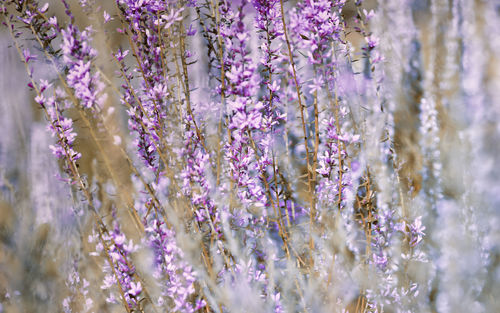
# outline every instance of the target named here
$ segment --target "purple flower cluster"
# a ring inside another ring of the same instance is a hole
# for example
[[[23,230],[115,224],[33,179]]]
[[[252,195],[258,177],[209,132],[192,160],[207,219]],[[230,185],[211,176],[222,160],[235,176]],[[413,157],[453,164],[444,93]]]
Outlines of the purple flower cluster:
[[[102,93],[104,85],[100,80],[98,72],[94,73],[91,72],[92,66],[92,60],[96,57],[97,53],[90,44],[90,36],[92,31],[89,27],[81,33],[76,26],[70,23],[66,29],[61,29],[62,39],[61,49],[64,63],[68,68],[67,82],[69,87],[73,88],[75,97],[80,100],[80,104],[85,108],[97,111],[101,109],[106,98],[106,95]]]
[[[238,198],[244,207],[255,206],[261,208],[260,215],[267,216],[266,208],[267,202],[264,190],[259,180],[258,166],[256,161],[257,153],[254,141],[252,137],[253,132],[260,129],[262,124],[262,112],[263,106],[262,102],[255,102],[252,96],[257,91],[258,83],[256,72],[256,66],[250,56],[247,45],[250,35],[243,21],[244,17],[243,6],[236,12],[229,7],[221,10],[225,19],[232,22],[224,27],[221,32],[225,45],[224,65],[228,82],[227,91],[228,96],[227,103],[227,113],[229,117],[228,127],[230,139],[226,146],[226,153],[225,158],[230,166],[228,170],[231,174],[231,178],[236,184]]]
[[[340,40],[340,35],[343,30],[343,26],[340,19],[340,12],[345,4],[345,0],[333,1],[322,0],[320,1],[305,1],[299,4],[297,8],[292,11],[290,15],[290,28],[294,35],[299,48],[307,50],[308,61],[312,64],[324,64],[332,54],[331,42]]]
[[[207,177],[206,172],[212,165],[209,159],[209,155],[205,152],[200,140],[195,131],[191,116],[185,118],[184,144],[179,155],[183,158],[185,165],[183,169],[180,173],[180,177],[182,181],[182,192],[191,202],[194,208],[194,213],[197,222],[210,224],[214,226],[217,233],[220,233],[220,215],[215,206],[213,201],[210,197],[210,193],[213,192],[213,188]]]
[[[196,274],[188,263],[183,260],[183,251],[176,245],[175,232],[167,228],[165,224],[154,218],[146,228],[146,233],[148,237],[148,241],[151,246],[154,253],[154,270],[153,275],[159,283],[162,291],[157,301],[159,306],[165,306],[175,312],[194,312],[205,306],[204,300],[200,299],[194,303],[190,303],[190,298],[192,298],[195,292],[194,284],[196,281]]]
[[[56,138],[56,144],[50,146],[51,151],[57,158],[62,159],[65,163],[65,170],[72,178],[74,174],[72,171],[76,161],[81,158],[82,154],[74,150],[74,142],[77,135],[73,128],[73,121],[71,118],[64,116],[64,110],[70,108],[70,102],[65,100],[66,94],[60,89],[56,89],[54,93],[56,95],[47,98],[45,94],[52,89],[50,84],[45,80],[41,80],[39,85],[39,95],[35,97],[35,101],[43,108],[49,122],[48,129],[53,137]]]
[[[133,75],[123,61],[128,51],[119,51],[114,56],[121,65],[122,76],[124,80],[124,96],[123,101],[130,107],[128,111],[130,130],[137,133],[136,143],[139,147],[138,153],[147,166],[157,171],[159,168],[157,162],[158,157],[156,154],[164,147],[163,138],[167,134],[166,123],[167,112],[171,110],[170,91],[171,80],[167,75],[168,70],[164,59],[171,56],[169,51],[178,50],[178,44],[164,37],[168,33],[178,28],[178,22],[182,20],[183,8],[178,8],[175,1],[131,1],[117,0],[116,2],[121,11],[120,16],[126,27],[120,30],[130,36],[132,44],[131,48],[134,56],[138,62],[135,67]],[[139,79],[139,87],[132,84],[133,78]],[[169,44],[168,50],[164,45]]]
[[[110,303],[118,303],[120,298],[124,297],[124,299],[130,308],[138,308],[141,298],[142,287],[141,282],[137,279],[135,266],[132,264],[131,254],[137,250],[138,246],[134,244],[132,240],[127,240],[126,236],[120,229],[119,223],[115,220],[114,230],[109,234],[95,234],[89,237],[89,242],[93,242],[99,239],[99,241],[96,245],[96,256],[104,252],[108,257],[104,262],[103,271],[105,275],[101,289],[106,290],[110,289],[114,286],[118,285],[120,295],[116,296],[116,291],[110,290],[109,296],[105,300]]]
[[[319,166],[317,172],[322,176],[317,187],[317,192],[320,196],[320,200],[326,203],[342,203],[345,199],[346,188],[352,188],[352,180],[350,177],[350,170],[347,166],[345,161],[348,157],[346,149],[350,144],[356,143],[359,139],[359,135],[342,134],[336,127],[335,117],[331,117],[329,121],[324,121],[325,125],[326,139],[324,150],[318,157],[318,162]]]
[[[479,198],[478,191],[495,194],[470,174],[481,163],[477,151],[489,156],[487,169],[476,174],[495,187],[495,144],[498,111],[485,106],[493,102],[498,75],[471,66],[477,55],[459,35],[471,39],[486,26],[497,25],[486,18],[479,25],[469,12],[480,9],[473,0],[450,4],[443,0],[430,0],[431,9],[409,15],[418,5],[410,1],[387,0],[371,11],[361,1],[331,0],[241,0],[237,1],[121,0],[101,4],[96,1],[77,1],[89,18],[84,27],[66,0],[62,0],[63,15],[37,1],[2,0],[0,12],[27,73],[30,88],[54,139],[51,149],[64,172],[78,213],[71,227],[76,235],[69,240],[82,253],[61,259],[66,291],[50,298],[63,312],[123,309],[128,312],[321,312],[387,312],[452,311],[461,295],[479,312],[498,311],[498,306],[488,298],[499,284],[487,277],[486,270],[469,273],[464,264],[449,264],[462,250],[481,254],[467,258],[497,274],[495,196]],[[478,103],[472,122],[465,118],[461,123],[466,131],[449,130],[451,105],[462,98],[464,103]],[[430,13],[433,30],[452,30],[452,35],[433,34],[422,51],[414,49],[424,37],[412,20]],[[470,164],[459,170],[445,147],[459,145],[460,162]],[[495,59],[493,44],[474,39],[478,46]],[[446,80],[438,71],[439,53],[445,53]],[[2,169],[0,191],[14,188]],[[411,47],[400,26],[413,27]],[[461,294],[461,275],[472,282]],[[12,247],[1,231],[0,246]],[[3,167],[4,142],[0,139],[0,163]],[[464,55],[451,51],[462,44]],[[450,64],[460,59],[462,68]],[[108,99],[105,91],[114,91]],[[477,29],[465,31],[472,24]],[[389,55],[386,63],[381,53]]]

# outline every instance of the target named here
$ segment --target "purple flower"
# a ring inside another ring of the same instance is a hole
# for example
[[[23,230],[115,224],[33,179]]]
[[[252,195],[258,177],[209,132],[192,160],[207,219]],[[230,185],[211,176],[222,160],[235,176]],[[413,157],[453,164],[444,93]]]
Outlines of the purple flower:
[[[23,53],[24,59],[26,63],[30,62],[32,60],[36,60],[37,58],[37,56],[36,55],[32,55],[28,49],[23,49]]]
[[[106,98],[106,95],[102,93],[104,89],[104,85],[100,80],[99,72],[92,73],[92,61],[95,57],[97,53],[90,45],[90,34],[92,31],[89,26],[85,31],[81,32],[74,25],[70,24],[67,28],[61,30],[63,41],[61,48],[63,54],[63,58],[69,69],[67,77],[68,84],[74,91],[75,97],[80,100],[80,104],[85,108],[97,111],[101,109]]]
[[[105,11],[103,13],[104,23],[107,23],[112,20],[111,16]]]
[[[140,282],[135,283],[133,282],[130,283],[130,288],[128,292],[131,296],[136,297],[142,292],[142,287]]]
[[[416,246],[422,240],[425,235],[423,231],[427,228],[422,224],[422,217],[420,216],[415,219],[413,223],[409,225],[410,243],[411,246]]]

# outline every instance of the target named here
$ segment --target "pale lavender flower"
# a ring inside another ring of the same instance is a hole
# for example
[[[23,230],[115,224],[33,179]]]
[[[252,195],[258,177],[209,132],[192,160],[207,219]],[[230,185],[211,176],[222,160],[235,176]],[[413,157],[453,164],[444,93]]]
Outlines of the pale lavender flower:
[[[90,45],[92,29],[88,27],[81,33],[76,26],[69,24],[67,28],[61,30],[63,41],[61,48],[63,55],[63,59],[68,67],[67,83],[73,89],[76,97],[84,108],[91,109],[98,112],[102,107],[107,95],[103,94],[104,84],[100,81],[99,72],[92,73],[92,60],[96,57],[97,53]]]

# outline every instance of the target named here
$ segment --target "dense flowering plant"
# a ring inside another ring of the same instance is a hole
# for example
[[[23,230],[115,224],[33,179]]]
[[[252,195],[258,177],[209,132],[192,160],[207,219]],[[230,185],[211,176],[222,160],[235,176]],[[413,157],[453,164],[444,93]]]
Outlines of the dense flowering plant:
[[[1,0],[2,32],[9,36],[9,53],[16,53],[19,61],[9,64],[16,71],[24,65],[23,80],[33,101],[19,100],[2,102],[0,152],[0,312],[340,312],[500,312],[500,302],[493,296],[500,292],[499,171],[496,167],[500,135],[498,31],[500,24],[498,5],[486,0],[388,0],[384,1],[336,0],[156,0],[74,1]],[[2,98],[9,99],[13,90],[3,90]],[[42,123],[49,136],[40,133]]]

